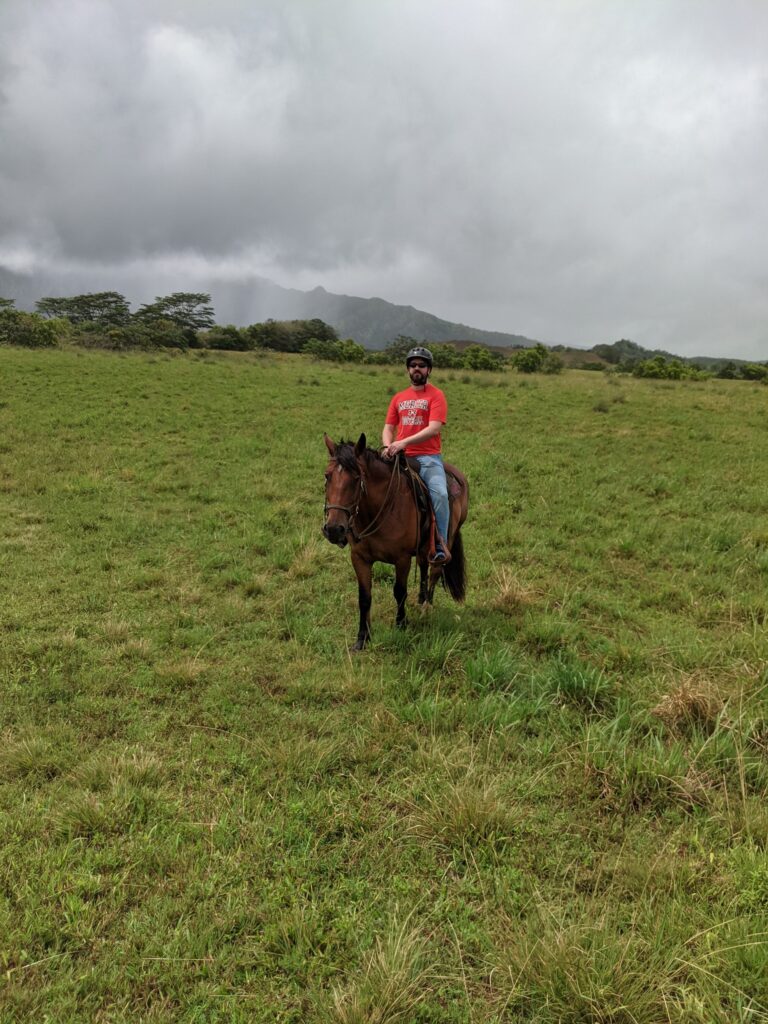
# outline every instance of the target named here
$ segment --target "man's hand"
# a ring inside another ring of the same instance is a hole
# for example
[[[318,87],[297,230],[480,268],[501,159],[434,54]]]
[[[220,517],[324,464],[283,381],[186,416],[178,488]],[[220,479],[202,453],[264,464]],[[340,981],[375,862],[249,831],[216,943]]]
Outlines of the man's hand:
[[[386,447],[383,453],[384,457],[390,459],[394,458],[406,448],[406,444],[401,441],[394,441]]]

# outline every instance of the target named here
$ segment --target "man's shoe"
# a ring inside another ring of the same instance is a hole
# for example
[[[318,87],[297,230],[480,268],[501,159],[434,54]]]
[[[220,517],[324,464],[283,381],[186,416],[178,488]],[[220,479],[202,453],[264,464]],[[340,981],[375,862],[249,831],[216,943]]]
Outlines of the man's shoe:
[[[429,560],[432,565],[446,565],[451,559],[450,553],[449,553],[440,547],[437,547],[434,556]]]

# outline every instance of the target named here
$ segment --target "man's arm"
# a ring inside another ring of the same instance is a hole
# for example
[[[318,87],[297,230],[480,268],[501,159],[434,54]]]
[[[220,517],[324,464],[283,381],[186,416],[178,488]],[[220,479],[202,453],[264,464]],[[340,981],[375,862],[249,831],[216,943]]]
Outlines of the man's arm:
[[[383,443],[386,449],[383,454],[386,456],[393,457],[410,446],[427,440],[441,433],[443,425],[442,421],[438,420],[431,420],[427,427],[403,440],[399,441],[391,441],[395,429],[390,425],[386,425],[382,438]],[[387,426],[390,427],[389,441],[386,436]]]
[[[388,448],[393,442],[395,435],[395,425],[390,423],[385,423],[382,432],[382,444],[384,448]]]

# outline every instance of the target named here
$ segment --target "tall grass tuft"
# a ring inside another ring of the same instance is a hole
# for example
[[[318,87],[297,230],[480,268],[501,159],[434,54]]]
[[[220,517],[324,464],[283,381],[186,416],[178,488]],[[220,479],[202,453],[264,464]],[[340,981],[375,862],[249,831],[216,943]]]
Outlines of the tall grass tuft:
[[[413,660],[426,672],[442,675],[451,675],[461,668],[460,653],[466,641],[462,634],[455,630],[444,632],[437,628],[432,628],[424,631],[414,643],[411,638],[410,643]],[[409,638],[401,635],[399,642],[409,644]]]
[[[519,831],[521,820],[520,814],[499,791],[496,785],[469,777],[456,782],[452,782],[425,796],[422,803],[414,808],[408,832],[429,845],[451,850],[482,843],[494,845],[503,844]]]
[[[613,706],[616,699],[616,688],[614,682],[595,666],[580,662],[572,657],[562,655],[555,659],[541,679],[542,690],[551,694],[563,703],[576,707],[593,711],[601,711]]]
[[[698,684],[693,679],[686,679],[673,691],[665,695],[652,710],[652,714],[665,724],[670,731],[677,735],[686,735],[695,729],[703,730],[709,733],[713,732],[717,726],[724,707],[723,701],[713,693],[710,687]]]
[[[42,737],[30,736],[25,738],[7,741],[0,749],[0,778],[9,780],[36,776],[42,779],[52,779],[66,769],[70,758],[66,752],[54,749],[48,741]]]
[[[490,590],[492,595],[491,602],[494,608],[508,615],[515,615],[533,603],[536,595],[533,590],[522,585],[515,576],[505,565],[494,571],[490,584]]]
[[[690,762],[683,744],[678,741],[668,744],[660,737],[652,734],[640,739],[631,732],[619,732],[609,726],[588,728],[582,751],[573,752],[588,782],[592,783],[598,796],[610,809],[625,812],[644,810],[659,812],[671,806],[690,806],[703,801],[702,784],[698,775],[690,771]]]
[[[476,654],[468,658],[465,662],[465,670],[468,684],[475,690],[482,692],[507,690],[521,672],[518,661],[505,646],[492,647],[484,643]]]
[[[659,913],[652,900],[643,899],[630,914],[622,907],[577,906],[576,913],[539,904],[524,923],[510,922],[504,937],[504,947],[491,972],[501,1020],[535,1020],[539,1024],[661,1024],[669,1021],[702,1024],[741,1024],[768,1020],[763,1002],[739,986],[739,944],[758,955],[765,950],[764,937],[748,930],[727,938],[705,927],[696,932],[681,902]]]
[[[319,1024],[395,1024],[414,1021],[420,1005],[429,995],[434,972],[426,963],[426,940],[406,920],[401,926],[395,925],[384,939],[377,938],[361,976],[346,986],[337,987],[333,990],[330,1003],[321,1008],[318,1017]]]

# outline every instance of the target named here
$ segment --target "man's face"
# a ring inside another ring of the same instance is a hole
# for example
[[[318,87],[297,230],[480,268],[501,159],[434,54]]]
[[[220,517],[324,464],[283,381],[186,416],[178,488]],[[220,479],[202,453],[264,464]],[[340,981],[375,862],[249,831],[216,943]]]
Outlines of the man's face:
[[[411,382],[414,386],[421,386],[425,384],[430,372],[430,368],[424,360],[417,358],[410,361],[408,365],[408,370]]]

